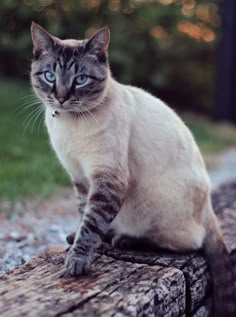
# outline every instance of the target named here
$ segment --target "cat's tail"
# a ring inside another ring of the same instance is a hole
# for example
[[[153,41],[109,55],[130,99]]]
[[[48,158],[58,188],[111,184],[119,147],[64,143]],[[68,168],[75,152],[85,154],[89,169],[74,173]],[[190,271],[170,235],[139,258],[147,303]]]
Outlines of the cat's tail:
[[[210,269],[212,277],[213,285],[213,298],[214,302],[213,309],[214,310],[213,317],[236,317],[236,276],[234,270],[232,261],[228,252],[225,244],[215,215],[213,213],[213,221],[210,222],[207,229],[207,233],[203,249],[207,259]]]

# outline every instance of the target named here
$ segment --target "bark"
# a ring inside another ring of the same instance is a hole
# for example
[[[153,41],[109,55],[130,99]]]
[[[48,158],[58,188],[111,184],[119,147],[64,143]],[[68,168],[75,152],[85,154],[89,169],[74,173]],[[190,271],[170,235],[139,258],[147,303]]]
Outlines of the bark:
[[[34,317],[65,316],[70,317],[85,316],[111,316],[115,317],[130,316],[164,316],[168,317],[187,316],[202,317],[210,315],[211,303],[211,280],[207,265],[200,252],[182,255],[164,251],[157,253],[114,250],[108,245],[104,244],[98,253],[89,275],[76,278],[70,278],[64,275],[64,260],[66,252],[40,254],[24,265],[0,277],[0,317],[17,317],[30,316]],[[234,236],[236,229],[236,184],[229,184],[228,186],[222,187],[213,194],[214,205],[222,222],[222,226],[225,231],[226,241],[232,256],[236,261],[236,240]]]

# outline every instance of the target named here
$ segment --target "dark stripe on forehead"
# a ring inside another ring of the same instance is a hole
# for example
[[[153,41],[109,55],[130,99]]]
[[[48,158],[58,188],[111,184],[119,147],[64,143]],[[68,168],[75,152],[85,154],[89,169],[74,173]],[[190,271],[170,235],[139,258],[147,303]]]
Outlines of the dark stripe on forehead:
[[[69,64],[68,66],[68,70],[72,69],[71,68],[76,62],[73,58],[72,60]]]
[[[75,67],[75,73],[79,72],[78,71],[78,64],[76,62]]]
[[[79,57],[81,57],[83,49],[82,51],[81,47],[65,47],[67,46],[63,47],[62,55],[64,63],[64,67],[65,66],[69,63],[68,70],[74,64]]]
[[[57,63],[58,63],[60,68],[62,69],[69,70],[71,69],[74,64],[76,73],[78,71],[78,67],[76,63],[76,60],[82,55],[82,51],[83,51],[81,47],[74,47],[62,46],[57,48]]]
[[[60,68],[61,68],[62,70],[63,66],[61,62],[61,58],[60,55],[57,59],[57,63],[58,63]]]
[[[64,46],[63,49],[63,54],[62,54],[64,59],[68,61],[69,60],[72,58],[73,54],[74,48]]]

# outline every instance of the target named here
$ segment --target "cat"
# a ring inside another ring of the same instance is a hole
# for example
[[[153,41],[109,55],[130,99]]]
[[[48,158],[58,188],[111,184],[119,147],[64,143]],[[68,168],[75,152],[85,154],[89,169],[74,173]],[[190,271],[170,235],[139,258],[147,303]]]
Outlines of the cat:
[[[109,232],[115,232],[111,242],[114,247],[122,247],[133,240],[137,244],[139,240],[147,239],[159,247],[181,252],[204,249],[212,272],[214,286],[215,316],[236,316],[236,304],[234,286],[234,275],[232,267],[211,202],[210,194],[211,188],[206,168],[198,147],[191,133],[177,114],[159,99],[138,88],[119,84],[111,75],[108,59],[108,50],[110,35],[108,27],[104,27],[88,40],[62,40],[51,35],[36,23],[32,23],[32,37],[34,49],[34,57],[31,70],[31,81],[33,89],[45,106],[45,120],[51,144],[62,164],[70,176],[79,199],[79,210],[80,224],[75,236],[67,238],[72,244],[65,261],[65,266],[68,273],[73,276],[81,275],[89,271],[97,247]]]

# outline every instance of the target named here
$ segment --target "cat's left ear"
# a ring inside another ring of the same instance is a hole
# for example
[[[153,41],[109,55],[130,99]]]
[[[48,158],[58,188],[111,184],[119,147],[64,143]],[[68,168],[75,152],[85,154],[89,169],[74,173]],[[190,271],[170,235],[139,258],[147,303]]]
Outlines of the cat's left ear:
[[[107,54],[110,40],[110,31],[107,25],[97,31],[88,41],[86,44],[86,49],[93,52],[94,54],[98,54],[103,53]]]
[[[39,25],[34,22],[32,22],[31,29],[32,39],[34,47],[33,52],[36,57],[41,55],[41,54],[45,53],[51,49],[52,49],[53,45],[54,45],[54,41],[51,35]]]

